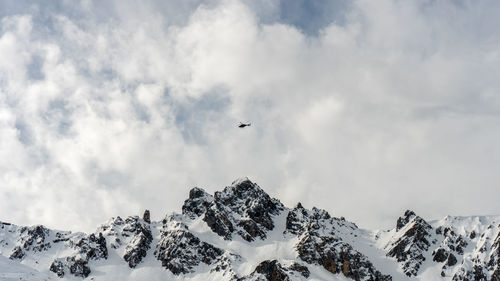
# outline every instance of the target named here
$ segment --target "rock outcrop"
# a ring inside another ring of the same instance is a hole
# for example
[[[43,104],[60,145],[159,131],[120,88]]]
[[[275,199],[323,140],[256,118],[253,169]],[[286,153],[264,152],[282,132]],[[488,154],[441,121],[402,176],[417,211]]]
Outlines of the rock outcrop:
[[[22,259],[25,255],[25,251],[30,251],[39,252],[44,251],[51,247],[51,244],[47,240],[50,233],[48,229],[41,225],[29,227],[23,227],[19,228],[18,233],[17,246],[14,247],[10,255],[10,259]]]
[[[170,217],[168,222],[163,227],[161,231],[159,240],[154,253],[157,259],[161,261],[163,266],[176,275],[194,272],[194,268],[202,263],[210,265],[221,259],[224,251],[210,244],[204,242],[189,232],[187,226],[182,223],[175,220],[175,217]]]
[[[152,240],[153,240],[151,229],[150,230],[149,212],[147,212],[148,216],[146,212],[142,221],[137,217],[130,217],[124,222],[129,225],[123,229],[124,232],[128,232],[132,238],[129,241],[125,249],[125,253],[123,259],[128,262],[129,267],[132,268],[136,267],[142,260],[147,255],[147,251],[150,249]]]
[[[452,280],[456,281],[483,280],[500,281],[500,224],[490,224],[482,234],[474,239],[476,247],[471,253],[464,255],[457,271],[453,276]]]
[[[426,259],[425,253],[433,243],[436,243],[432,236],[432,227],[423,219],[415,214],[413,211],[407,210],[404,215],[397,220],[396,229],[396,233],[393,240],[387,248],[387,256],[396,258],[395,259],[400,263],[403,270],[407,276],[416,276],[418,273],[421,265]]]
[[[62,277],[69,272],[69,273],[78,277],[86,277],[92,272],[88,264],[90,260],[99,260],[108,258],[108,252],[105,239],[101,232],[98,235],[92,234],[82,237],[77,237],[79,236],[68,238],[68,246],[74,250],[72,254],[62,258],[58,258],[53,261],[49,269],[60,277]]]
[[[183,214],[192,218],[201,217],[212,230],[220,236],[227,240],[231,239],[235,233],[247,241],[252,241],[257,238],[266,239],[266,233],[274,228],[273,216],[277,215],[285,209],[282,203],[271,197],[266,193],[256,184],[246,179],[235,181],[235,182],[230,186],[219,192],[215,192],[213,196],[198,188],[192,189],[182,208]]]
[[[285,233],[289,233],[298,236],[299,240],[296,246],[299,258],[310,264],[318,264],[333,274],[342,274],[347,277],[356,280],[393,280],[390,276],[384,275],[376,269],[366,256],[354,249],[352,245],[343,240],[343,235],[347,233],[354,234],[357,230],[357,226],[346,221],[342,218],[333,218],[326,211],[314,208],[311,211],[306,209],[299,203],[294,209],[289,211],[286,221],[286,228]]]
[[[293,263],[285,267],[276,260],[266,260],[261,262],[250,275],[243,278],[238,279],[238,281],[262,280],[269,281],[288,281],[300,278],[307,278],[310,276],[310,272],[307,267],[298,263]]]
[[[499,280],[499,244],[500,226],[497,222],[485,226],[479,217],[446,217],[443,221],[437,222],[438,226],[434,227],[411,211],[406,211],[404,215],[397,220],[396,227],[391,241],[385,248],[389,257],[394,257],[399,263],[404,272],[409,276],[418,276],[422,263],[428,259],[441,267],[440,277],[449,277],[454,281]]]

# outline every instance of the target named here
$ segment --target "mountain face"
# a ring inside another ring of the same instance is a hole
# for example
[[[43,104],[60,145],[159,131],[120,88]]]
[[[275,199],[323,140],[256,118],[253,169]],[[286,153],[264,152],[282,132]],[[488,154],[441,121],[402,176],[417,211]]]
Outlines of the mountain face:
[[[406,280],[500,281],[500,217],[447,217],[438,221],[427,221],[408,210],[396,221],[394,229],[383,231],[371,231],[358,228],[354,223],[317,208],[306,209],[299,203],[293,208],[287,208],[278,200],[271,197],[256,184],[244,178],[212,195],[199,188],[193,188],[182,208],[182,214],[169,214],[161,221],[151,221],[149,210],[142,217],[112,218],[90,234],[51,230],[41,225],[25,227],[0,222],[0,280],[235,280],[371,280],[375,281]]]

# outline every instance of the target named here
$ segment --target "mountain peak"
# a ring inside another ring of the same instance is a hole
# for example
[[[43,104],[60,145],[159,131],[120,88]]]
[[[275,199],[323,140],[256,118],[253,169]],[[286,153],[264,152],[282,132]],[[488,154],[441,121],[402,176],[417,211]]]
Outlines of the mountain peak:
[[[182,207],[182,213],[188,216],[193,219],[200,216],[205,213],[208,208],[213,204],[214,199],[212,195],[208,194],[204,189],[195,187],[190,190],[188,199],[186,199]]]
[[[221,200],[225,198],[237,198],[241,199],[246,198],[254,198],[263,196],[268,197],[270,196],[255,183],[245,177],[246,178],[241,178],[234,181],[231,185],[227,187],[222,191],[215,192],[215,198]]]
[[[239,185],[239,184],[244,182],[248,182],[252,183],[250,179],[249,181],[249,178],[245,176],[246,177],[242,177],[238,178],[231,183],[231,186],[235,186]]]
[[[396,258],[396,260],[402,265],[403,270],[407,276],[417,276],[422,265],[425,260],[424,253],[436,242],[433,238],[432,233],[432,228],[425,220],[418,216],[412,210],[407,210],[402,217],[398,218],[397,222],[395,235],[392,242],[388,247],[389,250],[387,256]]]
[[[242,178],[233,182],[231,186],[226,187],[222,191],[218,191],[212,196],[202,189],[195,187],[189,193],[189,197],[184,203],[181,211],[191,219],[195,219],[199,217],[217,234],[225,239],[232,239],[234,232],[245,240],[252,241],[259,236],[263,240],[266,236],[266,232],[274,229],[273,216],[277,215],[285,209],[280,201],[271,197],[255,183],[246,178]]]
[[[194,199],[201,198],[205,196],[210,196],[204,189],[197,187],[195,187],[191,189],[189,193],[189,199]]]
[[[398,231],[406,225],[415,217],[417,217],[418,216],[414,212],[410,210],[406,210],[403,216],[398,218],[396,226],[396,230]]]

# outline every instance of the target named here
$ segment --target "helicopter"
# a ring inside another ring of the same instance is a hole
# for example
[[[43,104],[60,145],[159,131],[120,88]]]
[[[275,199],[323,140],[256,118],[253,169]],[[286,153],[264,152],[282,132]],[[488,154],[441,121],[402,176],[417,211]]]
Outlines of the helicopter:
[[[240,128],[243,128],[249,126],[251,126],[251,123],[243,123],[239,122],[241,123],[237,126]]]

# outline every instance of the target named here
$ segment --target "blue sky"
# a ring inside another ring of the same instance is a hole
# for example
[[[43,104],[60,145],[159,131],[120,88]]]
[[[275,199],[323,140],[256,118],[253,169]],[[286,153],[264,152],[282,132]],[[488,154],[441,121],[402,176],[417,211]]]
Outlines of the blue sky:
[[[148,207],[156,220],[180,208],[191,187],[198,186],[212,192],[230,184],[236,178],[246,176],[291,207],[300,201],[307,207],[316,206],[370,228],[389,228],[406,208],[430,219],[449,215],[499,214],[500,144],[500,60],[499,3],[495,1],[356,1],[198,0],[136,1],[4,1],[0,2],[0,203],[0,220],[23,224],[43,223],[55,228],[91,230],[111,216],[139,214]],[[253,122],[251,127],[242,130],[235,127],[241,121]]]

